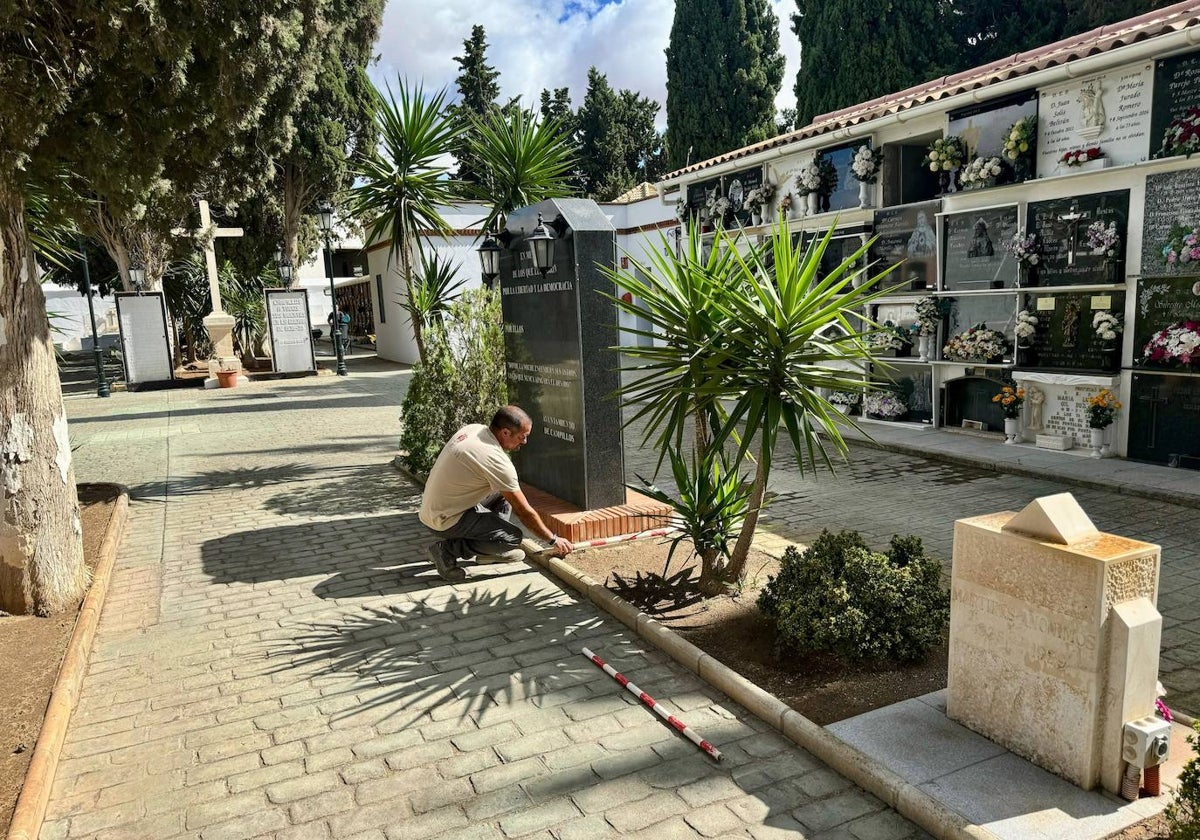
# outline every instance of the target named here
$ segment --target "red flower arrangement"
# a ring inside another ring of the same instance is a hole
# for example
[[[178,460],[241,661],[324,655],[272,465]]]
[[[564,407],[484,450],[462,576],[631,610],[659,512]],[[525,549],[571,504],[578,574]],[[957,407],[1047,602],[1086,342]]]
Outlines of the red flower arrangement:
[[[1090,161],[1103,157],[1103,153],[1099,146],[1083,149],[1073,150],[1065,152],[1059,160],[1059,163],[1069,166],[1078,166]]]
[[[1167,157],[1177,155],[1189,155],[1200,150],[1200,107],[1194,106],[1187,109],[1184,115],[1172,121],[1165,130],[1160,150],[1156,157]]]

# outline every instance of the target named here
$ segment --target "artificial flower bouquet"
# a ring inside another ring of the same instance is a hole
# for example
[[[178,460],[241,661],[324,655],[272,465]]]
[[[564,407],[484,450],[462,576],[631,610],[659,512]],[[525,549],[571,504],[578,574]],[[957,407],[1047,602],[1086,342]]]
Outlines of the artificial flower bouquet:
[[[1089,427],[1093,429],[1105,429],[1114,422],[1117,412],[1122,406],[1111,391],[1103,388],[1101,391],[1087,400],[1087,407]]]
[[[832,392],[829,398],[830,402],[836,405],[856,406],[862,401],[862,393],[855,391],[845,391],[839,390]]]
[[[960,177],[965,189],[976,189],[993,186],[1004,172],[1003,161],[998,157],[994,156],[989,158],[978,157],[966,165]]]
[[[1037,129],[1037,116],[1029,115],[1012,124],[1004,140],[1004,156],[1011,161],[1015,161],[1031,153],[1036,141]]]
[[[882,149],[873,149],[866,144],[857,149],[851,163],[851,172],[857,180],[863,183],[872,184],[876,182],[879,175],[883,154]]]
[[[864,410],[866,414],[887,419],[895,419],[907,413],[908,407],[896,394],[886,391],[880,391],[867,394],[864,401]]]
[[[927,148],[927,153],[922,162],[932,172],[947,172],[961,167],[965,159],[965,147],[960,137],[951,135],[947,137],[934,140]]]
[[[813,192],[818,192],[822,189],[823,177],[821,166],[822,156],[818,155],[814,160],[800,170],[795,179],[795,184],[800,195],[805,196]]]
[[[1106,226],[1103,221],[1094,221],[1086,230],[1086,238],[1088,246],[1094,255],[1102,255],[1108,260],[1116,260],[1120,254],[1121,236],[1117,229],[1116,222],[1110,222]]]
[[[894,324],[890,321],[885,321],[881,328],[868,335],[868,345],[874,349],[884,351],[895,349],[900,349],[906,344],[911,343],[911,333],[907,328]]]
[[[1040,325],[1040,321],[1037,315],[1027,310],[1021,310],[1018,314],[1014,330],[1019,346],[1029,346],[1030,341],[1036,334]]]
[[[1144,346],[1141,360],[1143,364],[1155,364],[1167,366],[1179,366],[1200,369],[1200,321],[1181,321],[1162,330],[1153,336]]]
[[[1172,121],[1165,130],[1160,149],[1156,156],[1161,158],[1179,155],[1189,155],[1200,150],[1200,106],[1189,107],[1184,115]]]
[[[1168,241],[1162,248],[1161,252],[1164,263],[1171,266],[1179,264],[1185,264],[1195,261],[1200,261],[1200,224],[1189,230],[1184,226],[1176,224],[1172,228],[1168,236]]]
[[[989,328],[981,323],[953,336],[943,349],[944,358],[951,361],[972,362],[986,362],[992,359],[1003,357],[1009,346],[1006,337],[998,331]]]
[[[928,336],[935,335],[943,316],[949,312],[949,302],[942,298],[932,295],[928,295],[918,300],[915,307],[919,335]]]
[[[999,392],[992,397],[992,403],[998,403],[1007,419],[1014,419],[1019,417],[1025,397],[1025,392],[1024,388],[1004,384]]]
[[[1020,265],[1035,266],[1039,264],[1042,250],[1040,242],[1036,234],[1026,235],[1023,229],[1017,232],[1012,238],[1004,243],[1004,248]]]
[[[1123,329],[1122,318],[1118,315],[1106,310],[1096,311],[1091,324],[1097,336],[1102,342],[1115,342]]]
[[[1102,151],[1099,146],[1096,146],[1083,149],[1072,150],[1064,153],[1059,160],[1059,164],[1071,167],[1077,167],[1094,160],[1100,159],[1104,156]]]
[[[792,197],[791,193],[785,193],[780,199],[777,205],[777,212],[785,216],[786,216],[791,209],[792,205]]]
[[[748,191],[745,197],[745,203],[748,208],[755,210],[769,203],[773,197],[776,189],[775,184],[769,180],[763,182],[758,186]]]
[[[682,221],[688,216],[688,211],[689,209],[687,203],[681,198],[675,202],[675,212],[676,218]]]

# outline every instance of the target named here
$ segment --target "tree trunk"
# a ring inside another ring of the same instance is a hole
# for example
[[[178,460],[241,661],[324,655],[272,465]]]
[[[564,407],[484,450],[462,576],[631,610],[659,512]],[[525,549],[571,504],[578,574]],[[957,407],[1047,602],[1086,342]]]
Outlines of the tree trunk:
[[[746,562],[756,528],[764,497],[768,477],[764,459],[759,457],[749,499],[749,510],[726,570],[726,580],[732,582],[741,580],[744,575]]]
[[[294,164],[288,163],[283,165],[283,238],[287,255],[295,271],[299,266],[298,240],[300,224],[304,208],[310,200],[309,190],[302,170]]]
[[[0,609],[14,613],[47,615],[76,607],[91,577],[84,564],[79,512],[66,418],[43,294],[25,225],[22,200],[17,193],[0,184]]]
[[[411,305],[414,293],[411,245],[406,234],[400,245],[399,250],[400,269],[406,285],[409,305],[408,309],[413,330],[414,340],[417,346],[419,360],[422,365],[426,363],[426,352],[423,337],[423,327],[420,317],[412,310]]]

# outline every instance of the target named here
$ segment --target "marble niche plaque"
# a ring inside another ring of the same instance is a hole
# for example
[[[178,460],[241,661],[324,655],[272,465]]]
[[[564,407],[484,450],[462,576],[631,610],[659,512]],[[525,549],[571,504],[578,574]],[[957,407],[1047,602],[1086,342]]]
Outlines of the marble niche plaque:
[[[165,298],[161,292],[135,293],[117,292],[115,299],[126,382],[131,388],[143,384],[173,380],[174,368],[168,331]]]
[[[1200,277],[1143,277],[1138,282],[1137,301],[1135,310],[1133,360],[1135,364],[1143,364],[1143,351],[1146,345],[1155,334],[1181,321],[1200,321]]]
[[[1030,203],[1027,208],[1027,229],[1038,236],[1043,253],[1036,275],[1038,286],[1055,286],[1079,284],[1104,284],[1124,281],[1119,269],[1123,264],[1129,206],[1129,190],[1090,194]],[[1109,265],[1103,251],[1094,253],[1088,245],[1087,229],[1096,221],[1107,227],[1115,223],[1121,244],[1115,265]]]
[[[1080,169],[1059,163],[1065,152],[1099,146],[1111,167],[1146,160],[1150,134],[1150,92],[1153,82],[1153,64],[1147,63],[1128,67],[1040,90],[1038,153],[1038,171],[1044,175],[1070,173]]]
[[[1200,105],[1200,51],[1161,59],[1156,64],[1154,74],[1153,102],[1150,126],[1150,154],[1155,155],[1160,151],[1165,130],[1171,121],[1185,115],[1188,109]]]
[[[1096,312],[1107,311],[1120,315],[1124,313],[1125,293],[1099,293],[1047,294],[1030,294],[1023,296],[1023,308],[1038,319],[1039,323],[1028,350],[1019,348],[1019,362],[1023,368],[1077,371],[1113,371],[1117,366],[1119,352],[1115,341],[1110,348],[1099,340],[1092,325]]]
[[[941,209],[941,201],[932,201],[877,210],[874,215],[874,231],[876,238],[868,254],[877,272],[898,263],[903,264],[884,280],[886,286],[899,286],[899,292],[927,289],[932,290],[936,287],[938,246],[936,228],[936,218]]]
[[[1018,265],[1005,249],[1004,244],[1014,236],[1018,228],[1018,209],[1016,204],[942,215],[942,289],[950,291],[979,290],[1013,288],[1017,285]]]
[[[1142,242],[1141,275],[1200,276],[1200,263],[1178,264],[1170,265],[1164,260],[1163,249],[1170,240],[1171,229],[1177,225],[1190,230],[1200,223],[1200,167],[1182,170],[1148,175],[1146,181]]]
[[[1132,396],[1129,414],[1128,458],[1172,466],[1200,470],[1200,376],[1170,375],[1147,373],[1135,373],[1132,378]]]
[[[315,372],[316,368],[307,293],[302,290],[266,289],[265,295],[273,369],[280,373],[303,372]]]

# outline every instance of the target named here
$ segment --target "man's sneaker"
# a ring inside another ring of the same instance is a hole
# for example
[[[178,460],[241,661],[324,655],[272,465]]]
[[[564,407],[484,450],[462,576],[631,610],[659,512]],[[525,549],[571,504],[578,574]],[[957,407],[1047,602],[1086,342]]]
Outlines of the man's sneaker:
[[[516,548],[499,554],[480,554],[476,556],[476,560],[477,564],[483,565],[524,561],[526,557],[526,551],[520,548]]]
[[[427,555],[434,565],[440,577],[447,581],[456,582],[466,579],[466,572],[455,564],[447,561],[439,545],[435,543],[426,547]]]

